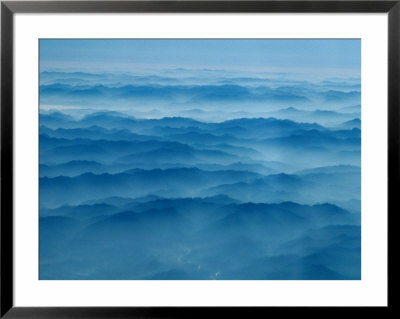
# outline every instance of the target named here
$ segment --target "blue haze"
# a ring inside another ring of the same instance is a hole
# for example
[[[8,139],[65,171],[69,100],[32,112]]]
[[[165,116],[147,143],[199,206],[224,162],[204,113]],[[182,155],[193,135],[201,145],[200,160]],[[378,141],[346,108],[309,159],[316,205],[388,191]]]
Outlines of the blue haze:
[[[254,280],[361,280],[361,44],[359,40],[40,40],[40,136],[39,140],[40,244],[40,279],[125,280],[129,279],[166,280]]]

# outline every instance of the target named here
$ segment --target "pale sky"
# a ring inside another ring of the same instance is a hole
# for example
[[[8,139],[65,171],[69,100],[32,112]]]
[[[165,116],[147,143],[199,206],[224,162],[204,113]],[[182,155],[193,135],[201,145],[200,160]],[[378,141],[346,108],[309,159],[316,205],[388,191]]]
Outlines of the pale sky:
[[[329,76],[351,76],[360,77],[361,67],[361,39],[256,39],[252,40],[230,39],[107,39],[103,40],[91,39],[40,39],[40,63],[41,71],[61,70],[93,72],[122,71],[133,72],[140,69],[175,69],[173,68],[239,70],[275,72],[298,72],[322,74]]]

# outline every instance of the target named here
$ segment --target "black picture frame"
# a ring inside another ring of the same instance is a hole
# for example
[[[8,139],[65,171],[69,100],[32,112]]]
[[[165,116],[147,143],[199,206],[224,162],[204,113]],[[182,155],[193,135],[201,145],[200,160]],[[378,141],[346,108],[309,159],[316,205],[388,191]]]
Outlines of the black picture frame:
[[[28,307],[15,307],[13,301],[13,95],[13,19],[15,13],[117,13],[121,12],[198,13],[228,12],[311,13],[388,13],[388,137],[388,216],[389,220],[388,227],[388,259],[389,270],[393,268],[390,250],[393,249],[394,217],[398,212],[398,195],[400,180],[399,164],[400,140],[400,0],[392,1],[363,0],[357,1],[284,1],[277,0],[273,1],[1,1],[1,282],[0,297],[1,307],[0,316],[7,318],[174,318],[238,315],[246,318],[251,317],[272,315],[276,313],[300,316],[306,313],[313,314],[328,311],[334,315],[344,310],[350,315],[365,311],[373,315],[386,314],[393,309],[393,271],[389,272],[388,287],[388,307],[237,307],[233,308],[227,307]]]

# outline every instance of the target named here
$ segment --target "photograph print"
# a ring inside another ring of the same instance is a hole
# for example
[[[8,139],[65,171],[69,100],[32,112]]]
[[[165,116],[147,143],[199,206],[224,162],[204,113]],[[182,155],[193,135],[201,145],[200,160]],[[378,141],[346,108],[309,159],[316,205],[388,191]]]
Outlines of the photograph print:
[[[39,280],[361,280],[361,39],[39,39]]]

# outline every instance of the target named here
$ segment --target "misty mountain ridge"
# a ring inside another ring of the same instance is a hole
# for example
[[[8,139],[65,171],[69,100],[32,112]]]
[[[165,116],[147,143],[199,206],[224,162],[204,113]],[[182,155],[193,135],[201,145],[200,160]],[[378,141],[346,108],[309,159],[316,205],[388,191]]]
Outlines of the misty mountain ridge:
[[[228,76],[217,71],[203,70],[197,78],[188,70],[172,70],[170,74],[100,74],[80,72],[41,72],[40,103],[47,106],[39,113],[40,279],[170,280],[357,280],[361,278],[361,113],[359,79],[332,79],[318,82],[289,80],[282,76]],[[218,74],[218,78],[210,78],[210,73]]]

